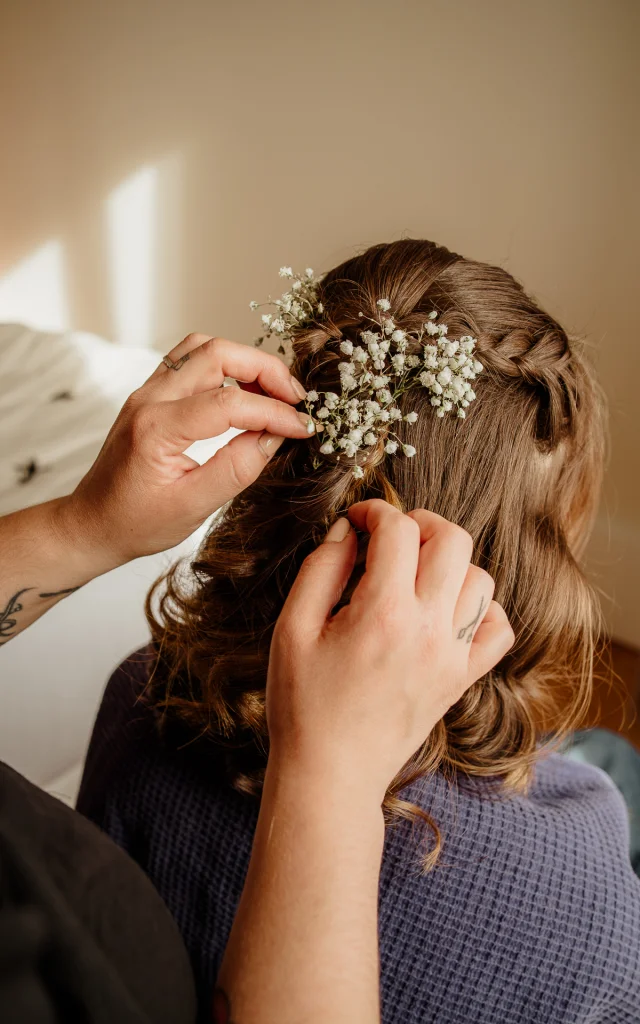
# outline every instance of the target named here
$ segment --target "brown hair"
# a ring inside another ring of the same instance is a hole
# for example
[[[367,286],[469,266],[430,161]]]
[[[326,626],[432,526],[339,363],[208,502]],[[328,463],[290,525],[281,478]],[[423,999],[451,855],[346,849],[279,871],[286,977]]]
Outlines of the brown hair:
[[[147,613],[158,655],[147,694],[164,718],[222,758],[232,784],[244,792],[259,793],[266,760],[265,684],[271,634],[287,593],[304,557],[321,541],[328,526],[356,500],[382,496],[404,510],[425,506],[467,529],[474,541],[474,562],[489,571],[516,635],[515,645],[491,673],[471,687],[438,725],[389,788],[385,807],[392,814],[414,814],[395,794],[412,780],[437,770],[469,776],[495,776],[509,786],[525,785],[538,747],[541,725],[563,735],[581,719],[591,696],[594,645],[599,629],[598,603],[578,564],[595,510],[603,461],[603,402],[579,348],[505,270],[464,258],[429,241],[406,240],[374,246],[328,273],[320,286],[324,317],[295,338],[293,372],[309,390],[338,390],[339,341],[367,328],[378,298],[388,297],[398,326],[416,330],[434,308],[455,338],[468,333],[477,339],[477,355],[485,367],[465,420],[435,416],[426,391],[418,387],[400,399],[401,408],[419,411],[418,423],[398,429],[419,451],[413,459],[386,455],[381,444],[371,453],[362,480],[354,480],[348,460],[318,455],[320,440],[285,442],[260,477],[219,515],[189,569],[178,563],[154,585],[147,601]],[[163,586],[156,618],[151,601]],[[426,861],[433,864],[439,847],[438,842]]]

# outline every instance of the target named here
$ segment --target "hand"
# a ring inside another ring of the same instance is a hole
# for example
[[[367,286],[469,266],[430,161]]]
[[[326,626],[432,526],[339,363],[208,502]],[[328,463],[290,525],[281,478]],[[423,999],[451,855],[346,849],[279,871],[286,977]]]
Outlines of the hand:
[[[103,570],[137,557],[170,548],[189,536],[208,516],[255,480],[284,438],[308,437],[310,418],[291,407],[304,398],[304,389],[278,357],[219,338],[192,333],[168,354],[175,363],[186,355],[188,359],[176,371],[161,363],[148,380],[127,399],[94,465],[60,508],[61,531],[86,541],[84,546],[108,563]],[[219,435],[231,427],[244,429],[202,466],[183,453],[194,441]],[[246,388],[222,387],[226,376],[245,383]]]
[[[350,781],[361,780],[381,802],[392,779],[427,737],[434,726],[471,685],[497,664],[512,645],[515,637],[502,608],[492,598],[495,583],[485,571],[471,564],[472,540],[467,532],[430,511],[418,510],[405,515],[379,499],[359,503],[348,510],[351,523],[370,534],[365,572],[348,605],[331,617],[354,567],[357,539],[346,518],[338,520],[329,531],[324,543],[305,560],[274,629],[267,685],[267,714],[271,745],[270,764],[294,766],[297,771]]]

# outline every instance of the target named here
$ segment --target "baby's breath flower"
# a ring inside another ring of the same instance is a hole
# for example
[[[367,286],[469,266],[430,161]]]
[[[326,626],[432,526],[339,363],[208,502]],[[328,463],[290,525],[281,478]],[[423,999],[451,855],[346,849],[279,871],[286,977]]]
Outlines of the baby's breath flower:
[[[481,372],[483,365],[474,355],[476,341],[470,334],[449,340],[447,324],[437,323],[438,313],[433,310],[421,328],[408,331],[396,325],[388,298],[377,299],[378,318],[359,316],[375,326],[357,332],[358,339],[346,337],[336,347],[347,359],[338,363],[341,392],[308,390],[305,400],[310,419],[310,434],[324,432],[326,439],[320,447],[320,453],[340,459],[343,454],[351,458],[382,440],[386,454],[392,455],[401,450],[408,459],[416,455],[415,447],[402,441],[394,432],[395,424],[402,420],[410,426],[417,422],[418,414],[414,409],[404,413],[397,403],[400,396],[416,387],[424,387],[438,418],[453,410],[461,421],[466,416],[465,409],[476,396],[469,382]],[[297,330],[323,314],[323,305],[318,300],[319,278],[307,267],[305,275],[295,274],[291,267],[281,267],[279,275],[291,281],[290,290],[271,303],[278,312],[261,315],[266,337],[276,335],[279,340],[279,351],[286,356],[291,353]],[[363,467],[356,465],[351,468],[355,479],[364,477]],[[260,304],[251,301],[251,309],[256,310]]]
[[[252,300],[249,304],[250,309],[253,311],[257,310],[259,307],[259,303],[254,300]]]

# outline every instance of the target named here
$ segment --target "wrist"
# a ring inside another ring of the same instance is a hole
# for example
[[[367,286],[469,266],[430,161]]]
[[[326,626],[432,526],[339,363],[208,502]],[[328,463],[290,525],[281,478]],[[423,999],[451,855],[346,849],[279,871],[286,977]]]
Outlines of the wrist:
[[[344,817],[384,827],[382,804],[384,793],[366,777],[362,777],[362,770],[348,772],[338,769],[335,764],[322,764],[305,761],[298,757],[280,755],[271,751],[265,775],[264,792],[267,799],[286,805],[299,803],[321,809],[323,813],[333,816]]]
[[[125,563],[127,559],[120,556],[106,544],[97,517],[81,506],[73,493],[54,500],[51,504],[51,524],[53,535],[58,538],[58,542],[69,550],[69,564],[78,575],[85,576],[87,581]]]

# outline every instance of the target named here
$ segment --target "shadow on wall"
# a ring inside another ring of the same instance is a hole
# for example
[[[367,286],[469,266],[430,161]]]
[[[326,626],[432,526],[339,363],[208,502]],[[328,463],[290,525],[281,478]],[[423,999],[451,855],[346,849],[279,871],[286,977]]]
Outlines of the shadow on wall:
[[[97,219],[101,252],[96,259],[107,267],[104,283],[110,326],[105,331],[111,341],[121,345],[141,347],[161,346],[175,337],[166,328],[180,321],[182,248],[181,234],[184,160],[181,154],[175,153],[138,169],[115,187],[104,200],[101,214]],[[0,322],[23,323],[35,329],[47,331],[63,331],[74,327],[73,304],[74,287],[62,239],[49,239],[0,277]]]

